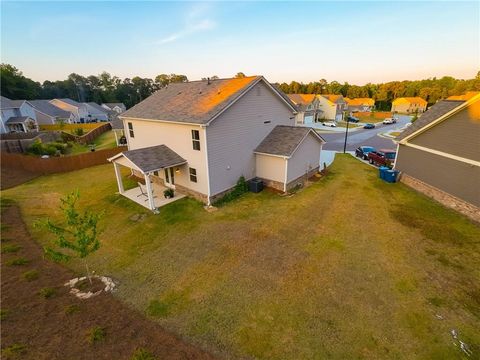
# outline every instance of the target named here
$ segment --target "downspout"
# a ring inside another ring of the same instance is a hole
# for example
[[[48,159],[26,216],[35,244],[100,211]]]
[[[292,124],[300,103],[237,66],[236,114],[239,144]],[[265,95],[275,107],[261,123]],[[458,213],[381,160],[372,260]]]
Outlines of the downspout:
[[[207,127],[205,126],[201,126],[202,129],[203,127],[204,132],[204,136],[205,142],[204,140],[205,150],[206,167],[207,177],[207,206],[210,206],[211,204],[210,200],[211,194],[210,181],[209,162],[208,155],[207,136]]]
[[[287,192],[287,188],[288,174],[288,158],[285,158],[285,173],[284,188],[284,192]]]

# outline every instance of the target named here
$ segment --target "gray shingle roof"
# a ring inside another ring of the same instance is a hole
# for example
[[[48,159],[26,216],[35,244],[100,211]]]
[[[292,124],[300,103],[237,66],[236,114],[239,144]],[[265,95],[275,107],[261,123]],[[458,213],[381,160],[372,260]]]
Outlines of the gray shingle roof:
[[[50,102],[49,100],[29,100],[29,101],[33,106],[36,109],[41,112],[50,116],[52,116],[62,118],[68,118],[71,116],[71,112],[66,111],[57,107],[51,103]]]
[[[94,108],[100,112],[102,113],[109,114],[111,111],[94,102],[88,102],[87,104]]]
[[[126,151],[122,153],[125,157],[137,166],[144,172],[148,172],[155,171],[160,169],[182,164],[188,162],[175,152],[165,145],[158,145],[156,146],[149,147]]]
[[[210,80],[210,84],[206,81],[195,81],[184,83],[173,83],[164,88],[159,90],[149,97],[120,115],[120,117],[138,118],[199,124],[203,124],[208,123],[210,119],[226,108],[260,80],[263,77],[257,76],[241,78]]]
[[[121,119],[116,118],[110,122],[111,125],[113,130],[122,130],[124,129],[123,122]]]
[[[15,107],[12,102],[13,101],[3,96],[0,96],[0,108],[2,109],[13,108]]]
[[[121,108],[125,108],[125,105],[122,103],[103,103],[103,105],[105,105],[109,107],[109,108],[113,110],[114,107],[117,106]]]
[[[66,103],[76,107],[81,107],[82,105],[76,101],[72,99],[68,98],[63,98],[59,99],[56,99]]]
[[[16,117],[10,117],[6,122],[6,124],[8,124],[23,123],[27,120],[31,118],[27,116],[18,116]]]
[[[309,132],[313,132],[314,136],[320,141],[324,140],[311,128],[307,127],[294,126],[278,125],[267,135],[254,151],[260,153],[289,157],[293,155],[294,151],[307,135]]]
[[[452,110],[461,105],[465,101],[451,100],[441,100],[435,104],[431,107],[424,113],[409,127],[402,132],[396,139],[397,141],[401,140],[427,125]]]

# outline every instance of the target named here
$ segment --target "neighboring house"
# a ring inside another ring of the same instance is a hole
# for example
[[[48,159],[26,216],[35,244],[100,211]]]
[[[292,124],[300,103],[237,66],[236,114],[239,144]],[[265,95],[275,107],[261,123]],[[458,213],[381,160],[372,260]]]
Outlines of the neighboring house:
[[[445,204],[475,218],[480,222],[480,95],[476,95],[467,101],[449,100],[439,101],[420,117],[397,138],[398,146],[395,168],[401,171],[401,179],[406,183]]]
[[[69,123],[73,123],[75,118],[73,114],[58,107],[54,105],[48,100],[29,100],[29,104],[30,102],[34,108],[35,113],[37,122],[40,125],[47,125],[56,124],[62,122]]]
[[[64,110],[72,113],[74,117],[74,123],[83,123],[88,122],[88,116],[89,114],[86,105],[82,103],[80,103],[68,98],[64,98],[62,99],[54,99],[50,100],[50,103]]]
[[[426,111],[427,107],[427,101],[419,97],[402,97],[394,100],[392,103],[391,111],[395,113],[402,113],[407,114],[418,113],[422,113]]]
[[[126,111],[126,106],[122,103],[103,103],[101,106],[106,109],[113,111],[114,111],[118,114],[120,114]]]
[[[112,110],[109,110],[94,102],[90,102],[86,103],[83,103],[86,107],[88,113],[87,118],[88,116],[88,122],[97,121],[109,121]]]
[[[38,126],[34,108],[30,102],[25,100],[11,100],[0,95],[0,111],[1,115],[0,124],[0,133],[22,132],[38,131]]]
[[[469,91],[465,93],[466,94],[455,96],[451,96],[446,99],[449,100],[459,100],[466,101],[475,96],[479,94],[480,94],[480,91]]]
[[[375,105],[375,101],[371,98],[355,98],[351,99],[349,98],[345,98],[345,100],[347,104],[347,110],[351,112],[368,112],[372,111]]]
[[[319,100],[315,94],[287,94],[287,95],[291,102],[295,104],[297,110],[297,114],[295,120],[297,124],[310,124],[318,121],[323,118],[323,111],[319,109]]]
[[[123,121],[128,143],[128,150],[110,159],[114,164],[120,193],[125,193],[118,166],[127,166],[137,175],[145,178],[148,196],[148,207],[154,211],[155,207],[151,182],[174,188],[178,191],[195,197],[207,204],[214,202],[233,188],[242,175],[248,180],[259,176],[269,185],[283,191],[290,189],[318,170],[323,139],[312,130],[305,127],[294,127],[295,106],[288,99],[261,76],[240,78],[209,80],[170,84],[119,116]]]
[[[338,121],[342,120],[343,116],[343,112],[347,110],[347,104],[345,100],[342,95],[325,94],[321,95],[318,95],[317,98],[319,100],[318,109],[323,112],[321,120],[333,120]]]

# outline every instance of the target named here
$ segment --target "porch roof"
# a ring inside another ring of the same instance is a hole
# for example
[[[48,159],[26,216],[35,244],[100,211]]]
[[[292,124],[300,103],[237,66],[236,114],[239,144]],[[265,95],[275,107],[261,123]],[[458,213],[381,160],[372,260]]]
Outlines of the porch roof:
[[[147,173],[170,167],[181,165],[188,162],[175,152],[165,145],[158,145],[149,147],[126,151],[118,154],[108,160],[113,162],[120,157],[124,157],[140,169],[143,173]]]
[[[27,120],[31,119],[30,117],[26,116],[19,116],[15,117],[10,117],[6,122],[6,124],[22,124],[26,122]]]

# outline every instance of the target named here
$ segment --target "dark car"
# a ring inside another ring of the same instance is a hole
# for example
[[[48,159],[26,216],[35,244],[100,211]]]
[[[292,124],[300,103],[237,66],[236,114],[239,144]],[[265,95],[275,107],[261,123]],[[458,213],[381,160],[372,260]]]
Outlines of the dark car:
[[[369,153],[368,154],[368,159],[371,165],[372,164],[373,164],[377,166],[387,166],[391,168],[392,167],[396,157],[396,152],[395,150],[385,149],[381,149],[378,151],[373,151]]]
[[[363,159],[366,160],[368,159],[368,153],[376,151],[377,150],[373,147],[369,146],[359,146],[355,151],[355,156]]]
[[[348,122],[357,123],[359,122],[359,119],[357,117],[351,116],[347,116],[347,120]]]
[[[375,128],[375,125],[371,123],[366,123],[368,124],[365,124],[363,128],[366,129],[371,129]]]

